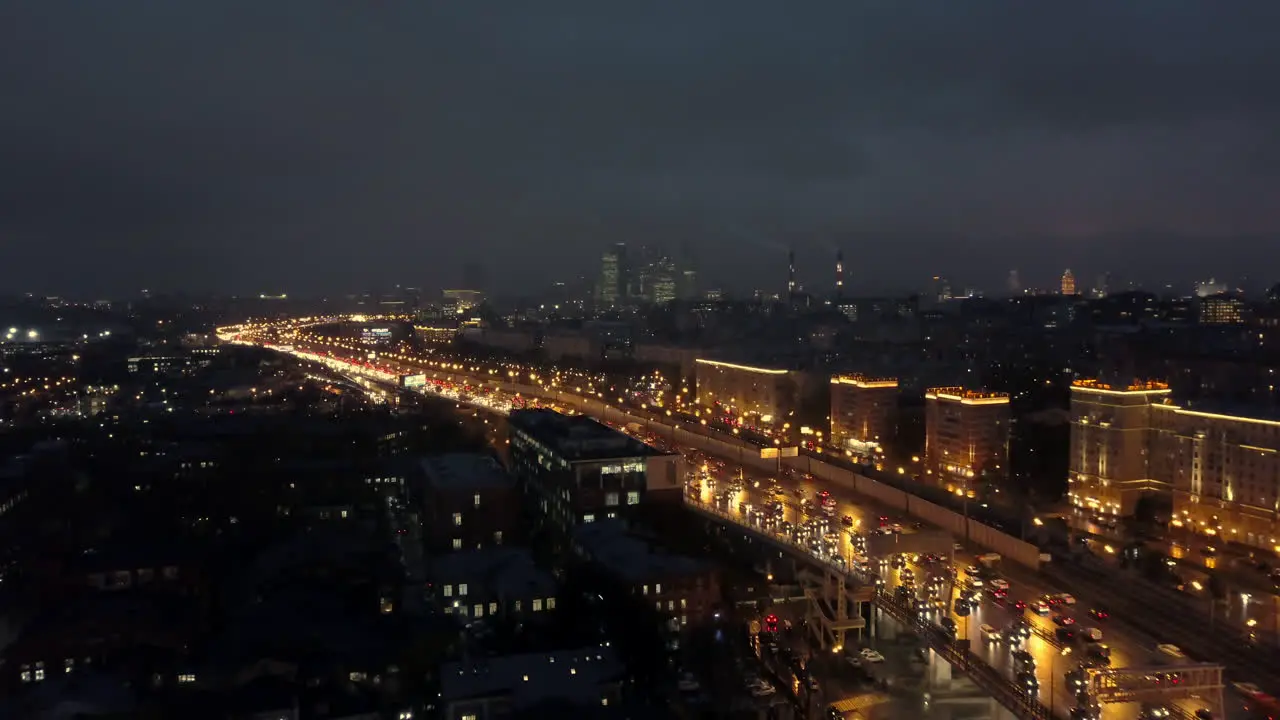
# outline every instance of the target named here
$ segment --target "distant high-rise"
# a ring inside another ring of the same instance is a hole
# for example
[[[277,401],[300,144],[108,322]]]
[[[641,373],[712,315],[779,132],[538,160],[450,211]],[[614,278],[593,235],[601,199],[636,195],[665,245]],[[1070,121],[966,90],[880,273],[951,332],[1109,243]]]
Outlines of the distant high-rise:
[[[1008,289],[1011,295],[1017,295],[1021,290],[1021,285],[1018,271],[1014,269],[1009,272],[1007,283]]]
[[[602,257],[600,274],[597,290],[597,299],[600,307],[615,307],[625,298],[627,285],[625,244],[619,243],[610,250],[605,252]]]
[[[844,270],[843,255],[842,250],[837,250],[836,255],[836,274],[835,289],[836,297],[839,298],[843,296]]]
[[[931,294],[937,302],[945,302],[953,299],[953,293],[951,283],[947,278],[940,276],[933,276],[932,281]]]
[[[1074,276],[1069,268],[1062,275],[1060,283],[1060,293],[1065,296],[1074,296],[1076,293],[1076,286]]]
[[[788,255],[788,271],[787,292],[788,298],[793,298],[797,292],[795,261],[795,254],[794,250],[789,250]]]

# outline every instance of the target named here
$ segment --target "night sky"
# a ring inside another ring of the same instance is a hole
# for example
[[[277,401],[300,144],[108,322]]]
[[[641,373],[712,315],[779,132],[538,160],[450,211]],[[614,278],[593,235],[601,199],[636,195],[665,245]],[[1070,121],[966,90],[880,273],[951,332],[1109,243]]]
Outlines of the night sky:
[[[1279,265],[1280,230],[1280,1],[1101,0],[1096,2],[819,0],[653,0],[646,2],[528,0],[6,1],[0,10],[0,290],[82,296],[157,290],[323,293],[407,284],[431,288],[459,283],[464,262],[483,262],[495,291],[524,292],[595,271],[603,248],[617,241],[691,248],[708,282],[739,290],[784,286],[786,246],[797,248],[801,278],[817,291],[829,287],[834,248],[844,249],[854,292],[919,288],[932,273],[996,290],[1014,267],[1026,284],[1050,285],[1067,266],[1086,284],[1099,271],[1138,280],[1231,278]]]

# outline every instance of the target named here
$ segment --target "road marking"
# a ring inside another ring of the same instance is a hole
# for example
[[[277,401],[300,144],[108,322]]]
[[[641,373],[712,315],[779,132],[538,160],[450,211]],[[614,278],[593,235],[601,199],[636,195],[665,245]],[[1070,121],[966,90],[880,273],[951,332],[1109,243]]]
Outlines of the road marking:
[[[832,703],[830,707],[841,713],[853,712],[866,709],[871,707],[885,703],[890,701],[890,697],[882,693],[866,693],[851,697]]]

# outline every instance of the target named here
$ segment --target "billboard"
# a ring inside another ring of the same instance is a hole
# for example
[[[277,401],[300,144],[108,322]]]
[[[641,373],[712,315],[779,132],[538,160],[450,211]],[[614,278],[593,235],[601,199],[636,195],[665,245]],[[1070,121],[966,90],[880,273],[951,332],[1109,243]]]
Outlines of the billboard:
[[[361,339],[365,342],[389,342],[393,336],[393,329],[390,327],[367,327],[361,330]]]
[[[426,386],[426,378],[425,374],[418,374],[416,375],[405,375],[401,377],[401,385],[405,388],[420,388]]]

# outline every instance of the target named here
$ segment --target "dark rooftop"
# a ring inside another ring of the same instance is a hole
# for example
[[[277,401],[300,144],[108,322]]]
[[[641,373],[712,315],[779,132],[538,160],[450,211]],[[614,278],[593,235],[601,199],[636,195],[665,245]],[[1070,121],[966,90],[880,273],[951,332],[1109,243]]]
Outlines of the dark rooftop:
[[[493,457],[483,454],[452,453],[424,458],[420,463],[430,485],[437,490],[469,490],[485,488],[495,488],[514,487],[515,479],[504,470]]]
[[[621,519],[608,519],[581,525],[574,530],[573,542],[584,551],[591,560],[630,582],[642,582],[648,580],[661,580],[677,576],[687,576],[707,571],[711,566],[702,560],[682,555],[672,554],[656,546],[645,538],[630,532]]]
[[[508,418],[510,426],[525,433],[567,461],[589,462],[613,459],[662,455],[662,452],[588,417],[565,415],[552,410],[539,408],[513,411]]]
[[[625,668],[610,648],[594,647],[584,649],[547,653],[535,653],[488,658],[475,662],[455,662],[442,665],[440,675],[441,697],[446,702],[475,698],[503,696],[509,698],[511,709],[516,709],[554,698],[589,706],[600,706],[600,685],[620,679]]]

